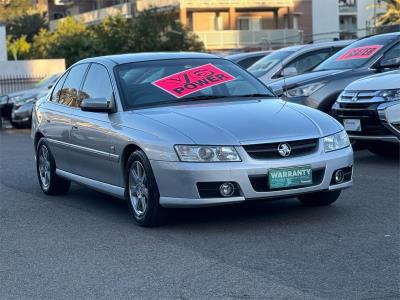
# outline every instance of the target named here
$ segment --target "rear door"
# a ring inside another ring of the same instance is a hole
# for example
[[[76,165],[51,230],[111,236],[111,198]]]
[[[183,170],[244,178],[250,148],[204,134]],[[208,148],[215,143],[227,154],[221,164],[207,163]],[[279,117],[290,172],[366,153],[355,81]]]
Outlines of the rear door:
[[[42,107],[44,114],[44,133],[48,140],[52,152],[55,159],[57,168],[72,173],[74,172],[74,168],[71,162],[73,149],[70,138],[70,133],[74,120],[73,113],[76,109],[75,104],[77,100],[78,92],[87,69],[88,64],[81,64],[72,68],[61,77],[53,90],[50,100],[45,103]]]

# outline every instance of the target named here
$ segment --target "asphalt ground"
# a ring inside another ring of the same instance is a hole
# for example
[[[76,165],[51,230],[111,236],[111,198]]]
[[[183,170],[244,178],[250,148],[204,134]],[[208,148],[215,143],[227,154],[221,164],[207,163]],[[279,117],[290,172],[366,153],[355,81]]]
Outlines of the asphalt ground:
[[[197,209],[172,210],[166,224],[162,227],[147,229],[134,225],[123,201],[74,184],[67,195],[54,197],[44,195],[38,185],[34,164],[32,144],[28,130],[0,130],[0,299],[188,299],[400,299],[400,238],[399,234],[400,204],[400,169],[398,161],[373,155],[366,151],[357,152],[355,158],[354,187],[343,192],[341,198],[331,207],[303,208],[296,199]]]

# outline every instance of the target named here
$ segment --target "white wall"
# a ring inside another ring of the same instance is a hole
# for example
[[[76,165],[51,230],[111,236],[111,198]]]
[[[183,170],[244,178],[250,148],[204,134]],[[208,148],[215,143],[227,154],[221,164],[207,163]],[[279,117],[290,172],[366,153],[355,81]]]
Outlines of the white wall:
[[[7,55],[6,38],[6,30],[4,25],[2,24],[0,24],[0,61],[6,61],[7,59]]]
[[[65,59],[41,59],[39,60],[31,60],[9,61],[0,61],[0,77],[25,76],[30,75],[39,77],[59,73],[65,70]]]
[[[359,29],[363,29],[367,27],[367,21],[372,27],[374,24],[374,0],[357,0],[357,28]],[[365,30],[360,30],[362,31],[358,31],[358,36],[361,37],[365,36],[367,34]],[[382,7],[383,8],[377,8],[377,14],[382,13],[386,10]]]
[[[338,0],[312,0],[312,12],[313,30],[314,40],[323,39],[328,39],[339,38],[339,15]]]

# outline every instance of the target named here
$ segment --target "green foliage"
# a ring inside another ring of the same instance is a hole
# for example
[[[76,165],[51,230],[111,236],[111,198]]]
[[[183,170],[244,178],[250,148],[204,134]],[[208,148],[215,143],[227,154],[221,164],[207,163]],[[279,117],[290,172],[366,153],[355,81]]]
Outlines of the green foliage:
[[[135,19],[133,24],[134,30],[135,49],[137,52],[148,51],[200,51],[204,50],[204,46],[202,42],[198,40],[196,36],[185,28],[181,23],[176,21],[175,14],[171,13],[159,12],[155,9],[149,9],[140,13]]]
[[[24,56],[28,54],[31,46],[27,41],[25,35],[13,40],[10,36],[8,37],[7,38],[7,49],[12,58],[12,59],[16,60],[25,58]]]
[[[77,22],[74,18],[70,17],[59,22],[55,31],[51,33],[44,29],[43,29],[33,38],[32,51],[32,57],[37,58],[65,58],[67,65],[70,65],[81,59],[91,56],[95,53],[94,48],[93,34],[91,30],[89,30],[85,24]]]
[[[96,51],[96,55],[102,55],[117,54],[126,53],[134,51],[134,47],[133,38],[134,34],[133,29],[132,22],[120,15],[113,17],[109,17],[103,20],[103,22],[98,25],[92,27],[94,35],[94,43]]]
[[[9,0],[7,1],[0,1],[0,22],[2,22],[6,23],[10,20],[15,18],[16,17],[26,13],[30,10],[33,9],[33,5],[31,0]]]
[[[47,23],[45,19],[38,13],[28,13],[21,15],[9,20],[7,24],[7,33],[14,38],[18,38],[25,35],[28,42],[32,42],[34,36],[43,28],[47,28]]]
[[[400,23],[400,0],[384,0],[387,4],[387,10],[384,14],[379,17],[377,21],[377,25],[378,27],[392,25],[396,25]]]
[[[176,16],[171,13],[159,12],[153,9],[141,12],[135,19],[127,19],[120,15],[106,18],[99,25],[88,26],[75,20],[74,18],[70,17],[59,22],[55,32],[50,32],[43,28],[32,38],[32,46],[30,52],[30,58],[65,58],[68,66],[86,57],[104,55],[134,52],[167,51],[200,51],[204,50],[204,45],[197,37],[180,23],[176,21]]]

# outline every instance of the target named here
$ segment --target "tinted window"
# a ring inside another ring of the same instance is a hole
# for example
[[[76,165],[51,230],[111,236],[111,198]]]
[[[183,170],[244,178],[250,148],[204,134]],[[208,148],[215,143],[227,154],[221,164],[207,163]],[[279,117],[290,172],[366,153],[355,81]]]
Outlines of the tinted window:
[[[260,56],[255,56],[243,59],[237,62],[242,68],[246,69],[252,65],[256,62],[265,55],[258,55]]]
[[[287,65],[285,66],[288,67],[295,68],[297,72],[297,74],[302,74],[311,70],[331,55],[331,47],[329,47],[329,48],[311,52],[309,53],[304,54],[300,56]]]
[[[288,51],[282,50],[284,51],[277,51],[270,54],[259,60],[247,69],[251,72],[251,73],[257,77],[260,77],[268,72],[278,64],[282,62],[285,59],[294,53],[296,51]]]
[[[400,58],[400,44],[397,44],[389,50],[387,52],[382,59],[381,63],[388,64],[395,63],[393,64],[398,63],[398,62]]]
[[[67,76],[68,74],[68,72],[64,73],[61,78],[57,83],[54,89],[51,97],[51,101],[58,102],[60,94],[60,92]]]
[[[80,106],[81,101],[85,99],[94,98],[104,98],[108,100],[111,100],[113,96],[113,91],[109,75],[106,68],[104,66],[97,64],[92,64],[89,70],[87,75],[81,92],[78,101],[78,105]]]
[[[314,69],[315,71],[324,70],[352,69],[360,67],[364,65],[382,52],[385,47],[393,41],[393,38],[378,36],[359,40],[346,47],[329,58]]]
[[[79,91],[86,70],[88,65],[86,64],[82,64],[74,67],[70,70],[62,89],[61,88],[60,94],[59,103],[65,105],[73,107],[79,107],[78,91]]]
[[[164,60],[133,63],[121,65],[116,67],[115,73],[119,83],[124,102],[126,108],[143,107],[155,105],[164,105],[195,100],[194,97],[199,98],[212,97],[217,98],[238,97],[250,94],[261,94],[273,97],[273,95],[268,89],[252,76],[235,64],[225,59],[178,59],[174,60]]]

